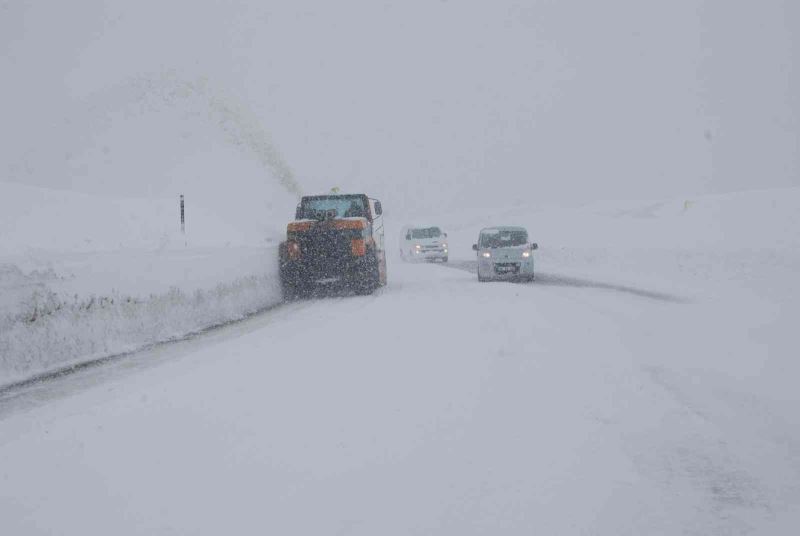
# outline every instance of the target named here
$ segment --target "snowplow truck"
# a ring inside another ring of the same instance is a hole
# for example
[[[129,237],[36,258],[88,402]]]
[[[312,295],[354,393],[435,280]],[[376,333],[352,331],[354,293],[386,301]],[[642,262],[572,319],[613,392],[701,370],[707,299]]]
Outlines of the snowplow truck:
[[[281,243],[279,249],[280,279],[284,300],[292,300],[310,295],[320,287],[350,289],[358,294],[367,295],[386,284],[386,261],[384,245],[384,233],[381,203],[362,194],[336,195],[303,196],[297,207],[294,221],[288,223],[286,241]]]

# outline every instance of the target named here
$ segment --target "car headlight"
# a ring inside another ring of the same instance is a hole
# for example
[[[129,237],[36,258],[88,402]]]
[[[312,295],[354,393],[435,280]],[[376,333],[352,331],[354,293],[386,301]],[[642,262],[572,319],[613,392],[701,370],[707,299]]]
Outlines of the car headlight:
[[[421,245],[417,244],[415,245],[415,249],[421,249]]]
[[[531,256],[531,252],[529,251],[523,251],[522,253],[522,257],[525,258],[529,258]]]
[[[480,255],[485,258],[489,258],[491,257],[491,253],[487,251],[488,252],[484,252]]]
[[[448,247],[449,246],[445,243],[442,244],[443,249],[447,249]]]

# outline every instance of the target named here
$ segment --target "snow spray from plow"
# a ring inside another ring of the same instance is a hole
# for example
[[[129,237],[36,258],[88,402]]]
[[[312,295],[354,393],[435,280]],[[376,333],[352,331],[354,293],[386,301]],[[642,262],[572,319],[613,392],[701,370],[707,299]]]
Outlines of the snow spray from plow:
[[[185,80],[180,78],[175,71],[169,71],[155,76],[142,76],[128,83],[135,92],[135,102],[154,112],[161,108],[174,108],[192,100],[199,101],[200,105],[206,108],[212,123],[225,134],[227,140],[242,151],[256,158],[260,164],[274,174],[280,184],[289,192],[298,196],[302,194],[302,190],[291,169],[275,146],[269,134],[255,118],[253,113],[232,98],[213,88],[206,77],[200,77],[193,80]]]
[[[9,165],[8,173],[12,180],[27,183],[36,183],[38,176],[70,175],[69,166],[76,165],[75,156],[90,151],[101,153],[94,157],[105,159],[114,148],[112,144],[103,139],[104,133],[114,125],[138,121],[149,115],[170,112],[185,126],[194,121],[205,123],[222,134],[224,140],[244,155],[253,159],[274,177],[280,186],[294,196],[302,196],[302,190],[291,169],[254,112],[212,84],[206,76],[192,77],[180,76],[176,69],[162,72],[137,75],[108,88],[91,94],[75,105],[72,110],[48,129],[48,135],[56,137],[52,143],[34,144]],[[66,152],[66,164],[47,148],[54,143]]]

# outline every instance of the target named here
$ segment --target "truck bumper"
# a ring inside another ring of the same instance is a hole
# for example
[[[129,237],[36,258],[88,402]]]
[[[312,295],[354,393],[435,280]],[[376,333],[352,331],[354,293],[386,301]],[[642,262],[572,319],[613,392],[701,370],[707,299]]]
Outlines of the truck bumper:
[[[281,278],[284,283],[299,288],[306,288],[311,289],[317,286],[327,285],[334,286],[353,287],[366,279],[370,275],[372,268],[367,256],[359,257],[328,258],[323,262],[303,259],[297,260],[286,260],[281,263]]]

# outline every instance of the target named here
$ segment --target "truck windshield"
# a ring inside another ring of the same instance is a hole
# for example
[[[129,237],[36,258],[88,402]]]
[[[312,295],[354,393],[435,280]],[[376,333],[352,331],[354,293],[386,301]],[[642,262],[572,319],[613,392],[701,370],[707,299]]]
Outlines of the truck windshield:
[[[413,229],[411,232],[413,239],[420,239],[437,238],[441,236],[441,230],[437,227],[427,228]]]
[[[527,232],[523,230],[490,230],[482,233],[480,240],[480,247],[485,248],[496,248],[511,247],[524,245],[528,242]]]
[[[337,218],[350,217],[366,217],[367,213],[365,207],[363,196],[323,196],[305,198],[301,201],[301,205],[298,215],[298,219],[322,219],[326,217],[333,217]]]

